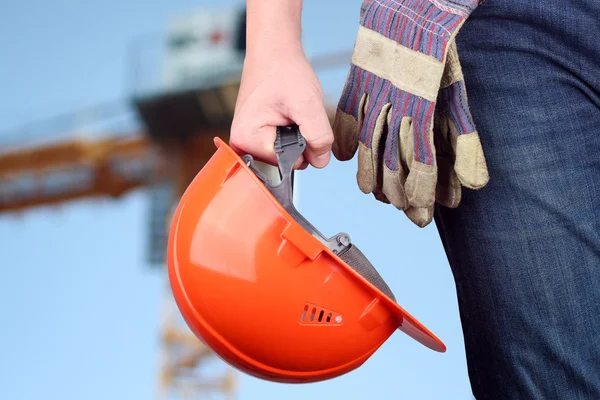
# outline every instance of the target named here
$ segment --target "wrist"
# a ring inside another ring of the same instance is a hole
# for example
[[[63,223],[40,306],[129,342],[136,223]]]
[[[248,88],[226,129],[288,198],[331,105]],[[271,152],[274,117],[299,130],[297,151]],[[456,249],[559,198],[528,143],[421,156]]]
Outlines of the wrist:
[[[247,47],[245,58],[251,61],[256,60],[263,62],[275,61],[285,59],[296,59],[299,57],[305,57],[304,51],[301,43],[299,40],[291,39],[278,38],[276,39],[266,40],[262,41],[260,45],[250,48]]]
[[[292,52],[302,52],[301,33],[301,22],[302,0],[279,0],[275,1],[253,0],[247,0],[247,37],[246,52],[248,57],[253,57],[275,56],[279,53],[288,54]]]

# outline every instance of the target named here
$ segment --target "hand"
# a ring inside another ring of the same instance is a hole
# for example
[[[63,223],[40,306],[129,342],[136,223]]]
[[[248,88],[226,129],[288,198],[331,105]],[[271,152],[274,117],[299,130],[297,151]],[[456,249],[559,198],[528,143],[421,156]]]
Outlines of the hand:
[[[330,159],[330,152],[333,141],[333,133],[324,105],[321,86],[300,45],[249,55],[245,61],[230,137],[230,146],[240,154],[250,154],[256,159],[273,165],[277,164],[274,146],[276,127],[294,123],[298,125],[307,142],[307,149],[295,165],[295,169],[305,169],[309,164],[317,168],[325,167]]]

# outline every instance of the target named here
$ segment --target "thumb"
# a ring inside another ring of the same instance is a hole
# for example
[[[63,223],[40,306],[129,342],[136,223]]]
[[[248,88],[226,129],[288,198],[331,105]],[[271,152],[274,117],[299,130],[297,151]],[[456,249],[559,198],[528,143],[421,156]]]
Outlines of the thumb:
[[[322,102],[312,102],[295,120],[307,142],[307,147],[304,154],[306,161],[316,168],[323,168],[329,163],[332,146],[334,140],[332,128],[324,106]]]

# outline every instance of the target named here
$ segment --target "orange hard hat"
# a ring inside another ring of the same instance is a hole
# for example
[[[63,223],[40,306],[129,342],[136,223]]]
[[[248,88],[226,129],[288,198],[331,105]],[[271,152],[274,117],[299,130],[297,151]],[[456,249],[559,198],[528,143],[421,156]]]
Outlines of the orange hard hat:
[[[334,378],[358,368],[398,329],[435,351],[445,352],[445,345],[426,328],[397,304],[391,290],[376,270],[345,233],[326,239],[293,207],[292,196],[293,165],[305,148],[305,142],[296,125],[278,128],[275,145],[282,182],[275,184],[254,166],[252,156],[239,157],[222,139],[214,138],[217,150],[187,188],[174,212],[168,243],[168,273],[173,295],[184,319],[195,335],[228,364],[252,376],[274,382],[305,383]]]

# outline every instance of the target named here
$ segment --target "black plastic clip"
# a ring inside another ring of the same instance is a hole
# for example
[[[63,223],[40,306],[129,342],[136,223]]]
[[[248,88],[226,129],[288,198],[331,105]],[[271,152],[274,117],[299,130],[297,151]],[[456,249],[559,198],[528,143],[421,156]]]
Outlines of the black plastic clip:
[[[306,147],[306,142],[300,131],[298,125],[293,125],[277,127],[276,139],[274,145],[277,158],[281,183],[273,185],[270,179],[254,166],[254,161],[251,155],[246,155],[242,157],[246,163],[285,209],[305,229],[336,254],[341,254],[351,247],[351,241],[349,236],[345,233],[340,233],[331,238],[327,239],[298,212],[293,203],[293,195],[294,165],[303,153]]]

